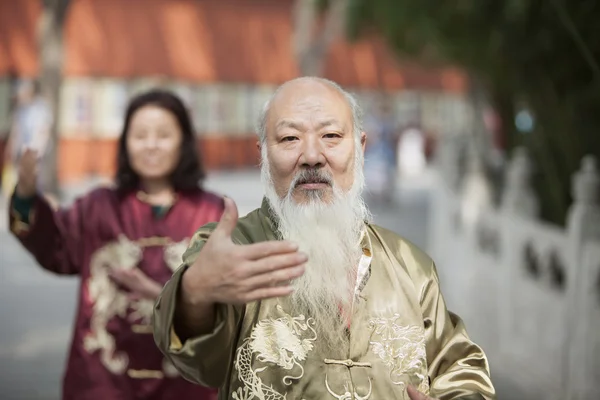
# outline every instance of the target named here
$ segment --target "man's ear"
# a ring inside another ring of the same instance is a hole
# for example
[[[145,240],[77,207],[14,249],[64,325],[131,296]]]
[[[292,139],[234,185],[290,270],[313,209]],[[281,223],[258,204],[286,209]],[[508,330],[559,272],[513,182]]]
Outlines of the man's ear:
[[[362,153],[363,153],[362,162],[363,168],[364,166],[364,156],[366,147],[367,135],[365,132],[361,132],[360,138],[361,148]]]
[[[256,145],[259,152],[260,154],[261,150],[261,145],[260,140],[257,140]]]

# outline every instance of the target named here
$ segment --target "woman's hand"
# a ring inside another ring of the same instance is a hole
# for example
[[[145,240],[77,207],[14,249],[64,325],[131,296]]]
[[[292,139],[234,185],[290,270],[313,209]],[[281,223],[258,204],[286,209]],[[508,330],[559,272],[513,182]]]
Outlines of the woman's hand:
[[[117,283],[131,291],[130,296],[136,299],[144,298],[145,299],[155,300],[160,294],[162,287],[160,284],[150,278],[138,268],[135,268],[127,270],[114,270],[110,272],[110,277]]]
[[[38,178],[37,163],[38,156],[36,151],[31,149],[26,149],[19,159],[18,166],[18,182],[15,191],[17,196],[21,198],[28,198],[33,197],[36,193],[37,182]]]

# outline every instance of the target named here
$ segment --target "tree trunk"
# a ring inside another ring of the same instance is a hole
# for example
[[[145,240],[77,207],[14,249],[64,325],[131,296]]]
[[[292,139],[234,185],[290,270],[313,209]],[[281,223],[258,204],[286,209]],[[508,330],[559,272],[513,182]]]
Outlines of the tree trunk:
[[[300,75],[305,76],[319,76],[323,75],[327,53],[333,41],[341,36],[345,27],[347,7],[347,0],[331,0],[325,16],[323,25],[319,24],[319,14],[317,8],[316,0],[297,0],[294,6],[294,32],[293,43],[297,61],[299,67]]]
[[[479,158],[484,166],[489,158],[492,146],[490,135],[484,120],[484,114],[485,108],[488,103],[487,96],[488,96],[487,89],[481,78],[471,75],[469,90],[469,96],[473,112],[472,138],[474,147]]]
[[[50,194],[57,196],[59,191],[58,172],[58,149],[60,138],[58,126],[60,99],[60,93],[62,81],[63,53],[63,28],[67,9],[69,4],[69,0],[43,0],[42,14],[38,23],[38,39],[40,68],[39,73],[40,86],[42,94],[49,105],[52,118],[52,123],[47,150],[48,162],[45,169],[40,172],[47,183],[47,189]]]

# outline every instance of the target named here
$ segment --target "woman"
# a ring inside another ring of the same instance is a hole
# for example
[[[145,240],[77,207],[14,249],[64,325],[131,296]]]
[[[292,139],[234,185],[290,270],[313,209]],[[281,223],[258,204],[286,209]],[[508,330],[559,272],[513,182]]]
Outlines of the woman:
[[[199,188],[204,175],[196,150],[192,125],[183,103],[171,93],[152,90],[133,99],[128,107],[123,131],[119,141],[116,187],[97,189],[79,200],[69,209],[54,211],[36,191],[37,176],[35,151],[26,150],[19,163],[19,178],[11,204],[11,231],[45,269],[60,274],[81,276],[80,298],[71,348],[63,384],[63,400],[146,399],[216,399],[216,392],[184,381],[164,358],[153,342],[151,323],[153,304],[163,286],[180,263],[182,254],[195,230],[206,223],[219,220],[224,208],[223,199]]]

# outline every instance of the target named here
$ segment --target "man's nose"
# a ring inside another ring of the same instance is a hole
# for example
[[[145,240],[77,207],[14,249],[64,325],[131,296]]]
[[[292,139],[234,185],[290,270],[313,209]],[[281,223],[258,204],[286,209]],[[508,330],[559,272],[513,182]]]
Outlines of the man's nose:
[[[325,161],[326,162],[321,144],[319,141],[313,138],[309,138],[303,142],[303,149],[299,162],[303,165],[309,167],[319,167],[325,165]]]

